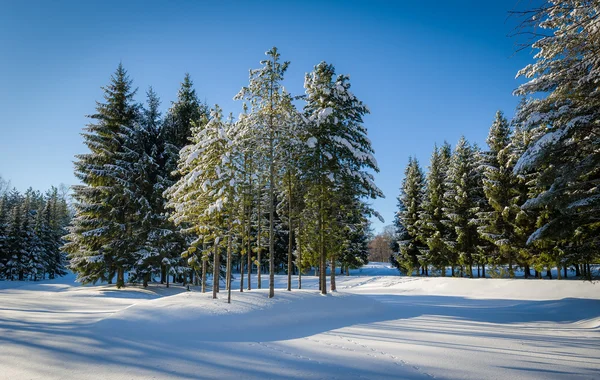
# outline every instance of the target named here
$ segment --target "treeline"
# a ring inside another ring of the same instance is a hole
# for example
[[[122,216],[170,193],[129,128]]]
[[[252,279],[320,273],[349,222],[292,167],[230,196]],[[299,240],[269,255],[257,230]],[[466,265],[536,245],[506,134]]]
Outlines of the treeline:
[[[423,173],[416,159],[410,158],[402,185],[396,222],[399,244],[396,265],[408,274],[420,270],[425,275],[432,266],[445,276],[445,267],[451,266],[453,275],[484,276],[486,265],[494,267],[506,266],[511,277],[517,267],[523,269],[526,278],[534,268],[536,276],[541,276],[544,269],[549,276],[551,267],[558,267],[558,278],[566,277],[568,267],[574,267],[577,276],[592,279],[592,265],[600,259],[600,87],[600,66],[597,53],[600,43],[597,22],[599,13],[598,2],[553,0],[539,8],[518,14],[526,17],[517,34],[524,34],[531,28],[549,31],[547,36],[538,37],[530,46],[538,50],[535,63],[524,68],[517,74],[531,79],[514,92],[523,99],[511,124],[498,112],[489,132],[486,149],[480,149],[462,137],[452,152],[448,143],[434,149],[427,174]],[[546,93],[543,99],[532,97],[538,93]]]
[[[9,280],[39,280],[47,278],[51,279],[65,274],[66,256],[60,249],[64,243],[63,238],[66,233],[65,227],[70,223],[70,213],[66,198],[66,194],[53,187],[44,194],[30,188],[22,195],[16,190],[0,192],[0,279]]]
[[[146,285],[156,277],[168,284],[170,275],[174,281],[201,284],[204,292],[207,274],[213,273],[213,296],[219,289],[219,278],[224,274],[229,285],[233,265],[241,271],[240,291],[251,288],[251,273],[258,273],[258,288],[262,287],[260,274],[269,271],[269,296],[274,296],[274,274],[281,268],[288,273],[287,289],[291,290],[291,276],[315,268],[319,272],[321,292],[326,293],[326,268],[331,267],[331,289],[335,289],[336,266],[343,271],[365,264],[367,255],[368,217],[374,213],[365,200],[383,195],[374,183],[371,171],[378,171],[362,117],[369,112],[366,106],[351,93],[349,77],[336,74],[333,66],[322,61],[304,78],[305,96],[294,97],[283,89],[282,82],[289,62],[282,62],[277,48],[272,48],[259,68],[250,71],[249,83],[234,97],[243,103],[243,111],[237,119],[225,114],[217,104],[210,109],[199,101],[189,75],[185,76],[178,95],[164,117],[159,113],[160,101],[150,88],[145,106],[133,101],[136,90],[121,64],[104,90],[105,103],[99,103],[83,134],[89,153],[77,156],[76,174],[83,184],[72,187],[76,212],[65,247],[80,282],[116,281],[118,287],[125,285],[125,273],[129,274],[128,280]]]

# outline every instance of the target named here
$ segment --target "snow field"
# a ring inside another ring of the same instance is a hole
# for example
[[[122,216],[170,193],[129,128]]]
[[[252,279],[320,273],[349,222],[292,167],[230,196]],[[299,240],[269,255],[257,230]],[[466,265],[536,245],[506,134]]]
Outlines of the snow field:
[[[153,285],[146,289],[132,286],[122,290],[106,285],[77,287],[72,277],[38,283],[0,282],[0,379],[178,379],[227,378],[408,379],[444,378],[453,379],[600,379],[600,294],[595,284],[572,281],[516,280],[399,277],[392,274],[387,265],[374,263],[360,269],[362,276],[337,276],[338,292],[324,296],[318,295],[316,277],[303,277],[304,290],[284,291],[285,276],[276,276],[276,299],[267,299],[267,289],[239,292],[239,283],[233,283],[232,304],[226,304],[226,292],[222,289],[217,301],[193,288],[189,293],[184,288]],[[266,275],[262,286],[269,286]]]

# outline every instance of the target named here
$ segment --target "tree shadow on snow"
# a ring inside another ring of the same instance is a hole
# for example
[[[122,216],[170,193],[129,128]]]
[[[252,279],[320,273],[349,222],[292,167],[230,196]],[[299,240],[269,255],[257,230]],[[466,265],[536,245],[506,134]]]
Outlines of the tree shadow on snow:
[[[587,330],[586,328],[568,324],[600,317],[600,301],[574,298],[546,301],[532,301],[497,299],[472,299],[461,297],[436,296],[376,295],[339,295],[323,297],[316,294],[290,298],[289,302],[272,302],[268,308],[252,310],[245,313],[195,314],[193,309],[176,310],[178,314],[185,314],[186,318],[171,318],[170,307],[144,309],[142,304],[137,311],[90,324],[69,325],[0,319],[0,345],[16,346],[24,349],[13,352],[43,351],[45,358],[89,365],[119,365],[160,374],[167,377],[201,378],[206,377],[223,377],[243,371],[250,378],[297,378],[302,372],[285,374],[277,370],[282,367],[296,368],[300,359],[285,355],[274,358],[267,345],[255,344],[303,338],[353,325],[368,324],[371,330],[364,338],[403,342],[402,332],[439,332],[449,335],[467,335],[531,341],[538,345],[546,344],[564,349],[553,354],[569,356],[569,347],[600,348],[600,338],[596,335],[585,338],[558,335],[554,336],[530,334],[522,324],[551,323],[565,324],[565,329]],[[481,324],[495,324],[508,327],[513,332],[493,333],[481,328]],[[352,371],[353,364],[336,363],[332,368],[331,376]],[[447,347],[469,351],[487,349],[480,346],[454,342]],[[410,341],[407,337],[404,343],[443,347],[446,343],[434,340]],[[384,376],[386,374],[372,367],[361,375],[368,377]],[[421,316],[419,325],[400,322]],[[573,354],[573,360],[585,365],[587,359]],[[242,297],[235,297],[233,306],[249,301]],[[462,326],[460,330],[451,328],[458,320]],[[61,341],[70,341],[69,345],[56,345]],[[593,324],[587,329],[596,331],[598,326]],[[195,373],[193,368],[202,368],[203,373]],[[510,354],[521,355],[515,348]],[[387,338],[395,329],[399,333]],[[360,339],[359,332],[351,332]],[[474,329],[468,332],[469,323]]]

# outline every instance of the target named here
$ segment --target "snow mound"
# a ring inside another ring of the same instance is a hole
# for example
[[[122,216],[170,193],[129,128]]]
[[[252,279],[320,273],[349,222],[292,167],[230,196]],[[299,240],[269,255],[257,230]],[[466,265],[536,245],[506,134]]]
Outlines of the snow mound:
[[[232,292],[232,304],[226,303],[226,293],[220,293],[219,297],[224,299],[213,300],[210,293],[188,292],[138,303],[113,314],[99,321],[92,327],[95,332],[109,334],[118,330],[121,338],[139,341],[158,341],[168,334],[170,338],[178,342],[187,341],[230,341],[241,342],[285,340],[298,338],[369,321],[384,313],[385,305],[371,298],[359,295],[338,293],[329,294],[325,297],[312,290],[288,292],[279,291],[275,299],[268,299],[266,290],[254,290],[250,292]]]

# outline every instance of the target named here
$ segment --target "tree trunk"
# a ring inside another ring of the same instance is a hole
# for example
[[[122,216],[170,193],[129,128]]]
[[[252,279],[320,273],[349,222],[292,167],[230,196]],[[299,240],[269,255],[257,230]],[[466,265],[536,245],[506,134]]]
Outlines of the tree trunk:
[[[564,276],[563,276],[566,280],[568,277],[568,268],[566,264],[563,268],[564,272]]]
[[[579,264],[575,264],[575,268],[576,274],[575,274],[577,277],[581,277],[581,273]]]
[[[242,247],[239,251],[239,262],[240,282],[240,292],[243,292],[244,282],[244,262],[243,249]],[[243,246],[243,242],[242,240],[242,244]]]
[[[486,274],[485,271],[486,269],[485,264],[486,263],[482,264],[482,277],[485,278],[486,278]]]
[[[219,278],[219,268],[218,255],[219,257],[218,249],[218,245],[216,244],[214,245],[213,262],[213,299],[216,299],[217,297]]]
[[[585,265],[587,265],[587,276],[588,280],[592,281],[592,277],[591,266],[589,262]]]
[[[251,290],[251,280],[252,266],[251,243],[251,218],[252,208],[250,200],[249,202],[248,213],[247,236],[247,267],[248,269],[247,290]],[[252,188],[251,179],[250,180],[250,189],[249,194],[253,193],[252,192]],[[243,282],[241,282],[242,287]]]
[[[298,236],[297,248],[298,250],[298,289],[302,289],[302,258],[301,237],[301,228],[302,224],[300,220],[299,225],[297,237]]]
[[[119,266],[117,272],[117,281],[116,285],[118,289],[122,288],[125,284],[124,277],[124,271],[123,267]]]
[[[331,260],[330,282],[330,288],[331,292],[335,292],[336,291],[336,287],[335,276],[336,276],[335,269],[335,265],[336,259],[335,261],[334,255],[332,255]]]
[[[251,284],[252,264],[251,246],[250,237],[250,233],[248,237],[247,248],[247,256],[248,254],[247,261],[248,272],[247,279],[247,290],[251,290]]]
[[[288,252],[287,289],[289,291],[291,291],[292,283],[292,271],[293,265],[292,260],[292,248],[293,236],[292,213],[292,194],[291,175],[290,173],[288,184],[288,224],[289,228],[288,243]]]
[[[261,254],[262,247],[261,245],[262,241],[261,236],[261,217],[262,195],[262,191],[259,186],[259,191],[258,216],[257,221],[258,219],[257,246],[257,258],[258,262],[257,267],[257,288],[260,289],[262,288],[261,277],[261,271],[262,267]]]
[[[320,290],[323,295],[327,294],[326,283],[326,259],[324,245],[323,217],[323,213],[322,194],[321,194],[319,218],[319,245],[320,261],[319,274]]]
[[[547,271],[546,276],[550,279],[552,279],[552,276],[551,269],[547,269]]]
[[[146,288],[148,287],[148,283],[150,275],[150,273],[146,273],[145,275],[144,273],[143,280],[143,287]]]
[[[201,292],[204,293],[206,292],[206,277],[207,263],[207,259],[208,258],[204,257],[202,259],[202,269],[201,288],[202,288]],[[203,254],[204,256],[204,251]]]
[[[273,137],[270,140],[270,174],[269,197],[269,298],[274,298],[274,273],[275,269],[274,262],[274,204],[273,206],[274,198],[274,180],[273,143]]]
[[[227,264],[226,272],[227,270],[226,280],[228,295],[228,303],[231,303],[231,252],[232,246],[231,248],[232,243],[231,228],[231,222],[229,222],[229,231],[228,235],[227,252]]]

